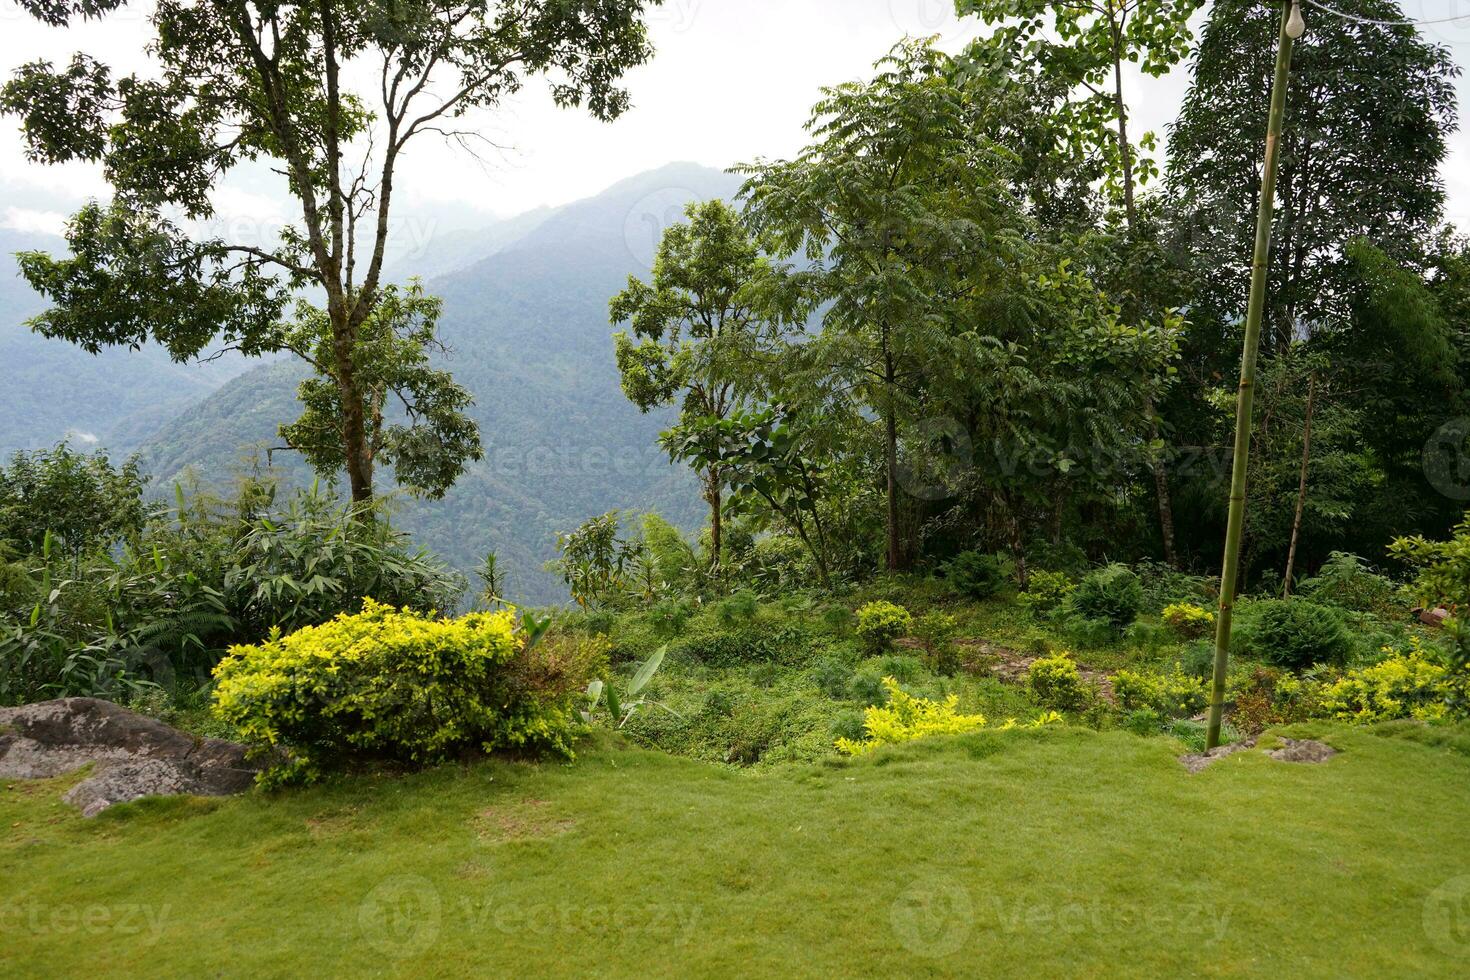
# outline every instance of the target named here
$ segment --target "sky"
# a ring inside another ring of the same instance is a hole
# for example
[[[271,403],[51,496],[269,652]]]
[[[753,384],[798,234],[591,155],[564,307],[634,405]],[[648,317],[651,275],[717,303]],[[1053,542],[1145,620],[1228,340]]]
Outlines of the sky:
[[[581,111],[558,109],[534,80],[513,102],[473,122],[505,150],[483,159],[433,139],[415,142],[400,169],[403,213],[443,230],[475,226],[496,217],[587,197],[624,178],[676,161],[692,161],[718,167],[756,158],[792,156],[804,144],[803,124],[821,86],[866,77],[874,61],[905,35],[939,35],[946,49],[956,50],[981,29],[977,21],[956,18],[951,0],[669,0],[649,16],[656,55],[626,77],[634,108],[613,124],[598,123]],[[103,22],[62,29],[46,28],[23,14],[15,0],[0,0],[0,73],[40,56],[61,62],[80,49],[125,70],[145,67],[142,47],[147,37],[146,5],[121,11]],[[0,121],[0,227],[56,232],[77,203],[106,191],[99,172],[89,166],[43,167],[26,162],[12,119]],[[269,175],[259,172],[236,175],[217,193],[216,204],[225,221],[276,223],[288,220],[291,206]],[[1160,131],[1175,113],[1188,81],[1183,67],[1161,80],[1130,73],[1128,88],[1133,132]],[[1470,69],[1470,0],[1402,0],[1406,18],[1423,19],[1466,15],[1464,21],[1423,27],[1427,37],[1449,45],[1458,64]],[[1446,171],[1449,219],[1470,228],[1470,132],[1455,135]],[[1470,92],[1470,80],[1460,79],[1461,103]],[[1308,22],[1325,14],[1308,8]]]

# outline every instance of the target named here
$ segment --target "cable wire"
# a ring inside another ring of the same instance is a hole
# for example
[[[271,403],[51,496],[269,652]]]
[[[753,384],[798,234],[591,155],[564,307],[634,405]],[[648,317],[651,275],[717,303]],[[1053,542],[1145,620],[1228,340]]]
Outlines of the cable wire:
[[[1367,18],[1340,10],[1318,0],[1300,0],[1309,6],[1348,21],[1375,26],[1411,26],[1441,24],[1470,20],[1470,13],[1437,19],[1413,20],[1383,20]]]

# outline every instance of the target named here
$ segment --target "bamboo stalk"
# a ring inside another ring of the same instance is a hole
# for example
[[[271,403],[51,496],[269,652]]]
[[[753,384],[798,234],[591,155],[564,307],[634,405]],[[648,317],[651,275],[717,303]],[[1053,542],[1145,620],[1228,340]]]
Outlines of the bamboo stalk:
[[[1268,123],[1244,341],[1237,410],[1228,519],[1216,628],[1214,669],[1206,748],[1219,746],[1241,540],[1245,514],[1246,485],[1257,360],[1266,287],[1280,135],[1283,124],[1293,42],[1300,20],[1293,0],[1288,0],[1283,7]]]

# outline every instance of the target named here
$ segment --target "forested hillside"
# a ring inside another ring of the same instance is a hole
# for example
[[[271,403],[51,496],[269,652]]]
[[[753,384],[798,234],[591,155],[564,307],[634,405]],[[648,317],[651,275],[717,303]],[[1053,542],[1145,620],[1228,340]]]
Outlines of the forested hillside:
[[[656,510],[678,523],[696,527],[704,508],[687,470],[670,466],[656,439],[669,418],[658,412],[643,415],[622,394],[613,357],[607,302],[630,274],[646,274],[659,237],[690,200],[731,195],[739,180],[718,171],[692,165],[674,165],[619,183],[593,198],[558,209],[517,242],[489,258],[429,283],[429,291],[444,298],[441,338],[450,350],[447,365],[476,398],[473,411],[486,445],[486,460],[474,465],[441,502],[405,501],[400,523],[422,544],[467,570],[493,548],[508,574],[511,597],[541,602],[564,601],[564,586],[541,566],[555,555],[555,536],[608,509]],[[224,480],[253,449],[279,445],[275,426],[299,415],[294,390],[306,371],[291,362],[258,367],[178,414],[143,446],[146,467],[164,488],[190,466],[206,483]],[[308,471],[290,453],[274,453],[273,462],[299,479]],[[447,261],[431,243],[435,263]]]
[[[112,348],[94,356],[69,343],[39,337],[26,328],[23,321],[44,309],[44,302],[18,275],[15,252],[36,249],[55,251],[65,248],[61,240],[48,235],[0,229],[0,373],[0,455],[17,449],[49,446],[69,436],[82,447],[94,441],[124,449],[187,405],[204,397],[239,369],[238,362],[191,365],[175,364],[156,348],[133,351]]]

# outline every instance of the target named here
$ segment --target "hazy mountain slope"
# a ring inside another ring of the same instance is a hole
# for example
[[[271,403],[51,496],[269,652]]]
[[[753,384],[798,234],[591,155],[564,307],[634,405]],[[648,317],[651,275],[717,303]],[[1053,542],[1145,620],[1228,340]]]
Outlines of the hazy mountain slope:
[[[704,509],[687,471],[671,466],[656,444],[657,433],[669,423],[666,414],[643,415],[620,393],[606,304],[631,274],[646,275],[658,237],[689,200],[731,195],[739,182],[726,174],[693,165],[675,165],[619,183],[598,196],[557,209],[510,246],[473,266],[429,282],[430,290],[445,299],[441,335],[452,352],[447,364],[472,392],[488,455],[441,502],[405,501],[399,520],[421,543],[468,570],[491,548],[510,572],[513,596],[534,602],[562,601],[565,590],[542,566],[554,553],[555,534],[608,509],[657,510],[679,523],[697,527]],[[147,462],[163,482],[190,466],[211,479],[223,479],[239,461],[244,444],[274,445],[276,423],[294,418],[297,367],[283,364],[255,370],[230,383],[162,428],[147,445]]]
[[[124,452],[145,432],[207,395],[240,369],[234,364],[182,365],[172,362],[162,351],[151,348],[140,351],[110,350],[94,356],[66,342],[46,339],[30,331],[23,322],[45,309],[45,302],[19,275],[13,253],[26,250],[63,251],[66,243],[56,237],[0,229],[0,452],[48,446],[68,436],[80,446],[99,442]]]

